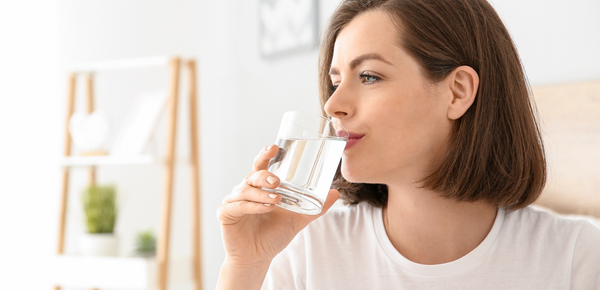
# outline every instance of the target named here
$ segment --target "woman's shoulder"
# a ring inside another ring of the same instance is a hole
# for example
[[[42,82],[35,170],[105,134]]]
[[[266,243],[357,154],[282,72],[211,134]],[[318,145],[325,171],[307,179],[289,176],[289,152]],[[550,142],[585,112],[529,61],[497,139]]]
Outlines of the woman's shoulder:
[[[566,216],[557,214],[544,209],[530,206],[507,215],[509,223],[515,225],[520,224],[524,231],[529,232],[526,242],[531,246],[526,250],[533,252],[533,256],[543,256],[559,258],[563,256],[562,262],[570,266],[571,289],[597,289],[600,285],[600,243],[600,220],[585,216]],[[513,231],[518,227],[512,226]]]
[[[520,224],[521,227],[526,226],[532,228],[536,228],[546,230],[565,232],[578,232],[583,226],[587,230],[595,230],[600,231],[600,220],[593,222],[598,222],[597,226],[592,225],[590,219],[583,216],[566,216],[558,214],[541,207],[533,206],[529,206],[523,209],[511,211],[507,211],[505,220],[510,223]]]
[[[528,240],[530,242],[536,242],[548,246],[563,246],[580,247],[589,244],[600,245],[600,228],[583,217],[565,217],[541,208],[529,206],[523,209],[512,211],[507,211],[503,227],[505,235],[511,236],[515,239],[519,238]]]

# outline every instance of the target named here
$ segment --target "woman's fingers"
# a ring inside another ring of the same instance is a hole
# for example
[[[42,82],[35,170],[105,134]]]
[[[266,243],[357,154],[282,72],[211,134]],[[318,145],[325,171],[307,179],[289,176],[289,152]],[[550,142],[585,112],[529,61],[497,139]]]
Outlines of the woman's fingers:
[[[266,170],[269,163],[270,159],[276,156],[279,150],[278,146],[276,145],[270,145],[265,147],[264,147],[255,158],[254,161],[253,167],[253,171]]]
[[[239,221],[240,218],[246,215],[267,213],[271,211],[275,208],[275,205],[267,203],[261,203],[246,201],[238,201],[231,203],[225,203],[219,207],[218,214],[221,224],[225,225],[230,224],[234,224]]]
[[[250,173],[245,179],[242,184],[246,184],[250,185],[254,187],[263,187],[267,188],[272,189],[276,188],[279,184],[279,178],[274,174],[266,170],[261,170]]]
[[[261,172],[256,172],[257,177],[251,176],[250,178],[234,188],[231,194],[225,197],[223,201],[225,203],[230,203],[238,201],[247,201],[269,203],[276,203],[280,200],[279,195],[271,192],[260,189],[261,187],[270,188],[275,188],[279,181],[275,176],[268,174],[258,174]]]
[[[259,214],[272,211],[277,203],[281,201],[281,196],[271,192],[260,189],[263,188],[275,188],[279,183],[279,179],[273,174],[265,170],[261,170],[252,173],[239,185],[234,188],[231,194],[224,198],[222,206],[219,208],[218,215],[226,221],[234,222],[234,220],[247,214]]]
[[[219,208],[217,214],[222,225],[237,223],[242,216],[253,214],[260,214],[267,213],[275,209],[275,204],[281,201],[281,197],[279,195],[248,186],[243,186],[239,192],[232,193],[225,198],[223,203]]]

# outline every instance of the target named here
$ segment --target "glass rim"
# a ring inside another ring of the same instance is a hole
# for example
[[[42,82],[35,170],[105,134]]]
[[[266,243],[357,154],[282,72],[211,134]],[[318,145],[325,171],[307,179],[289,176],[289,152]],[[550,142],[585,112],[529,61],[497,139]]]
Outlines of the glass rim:
[[[327,116],[327,117],[320,114],[315,114],[315,113],[298,110],[292,110],[284,112],[284,116],[289,113],[297,113],[315,116],[323,119],[335,125],[334,127],[335,133],[337,138],[341,138],[348,139],[349,137],[349,132],[347,129],[337,122],[333,120],[331,116]],[[337,129],[335,126],[337,126],[343,130],[343,131]],[[339,134],[342,133],[342,135]]]

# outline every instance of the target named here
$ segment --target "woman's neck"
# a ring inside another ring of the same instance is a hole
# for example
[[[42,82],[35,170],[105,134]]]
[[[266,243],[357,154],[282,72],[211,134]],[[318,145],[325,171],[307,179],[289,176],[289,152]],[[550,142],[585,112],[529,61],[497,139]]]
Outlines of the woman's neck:
[[[383,211],[383,219],[386,232],[393,246],[406,258],[416,263],[423,264],[439,264],[454,261],[464,256],[477,247],[485,238],[493,226],[497,212],[496,208],[486,203],[470,203],[458,202],[440,197],[438,193],[413,187],[400,187],[388,186],[388,202]]]

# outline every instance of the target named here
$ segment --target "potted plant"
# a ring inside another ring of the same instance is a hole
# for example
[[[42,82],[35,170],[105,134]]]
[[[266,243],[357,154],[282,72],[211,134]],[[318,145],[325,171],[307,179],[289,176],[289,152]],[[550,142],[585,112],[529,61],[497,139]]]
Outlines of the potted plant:
[[[147,230],[138,233],[136,238],[135,245],[135,255],[147,258],[155,256],[156,252],[156,238],[152,230]]]
[[[85,217],[86,232],[80,239],[80,250],[83,255],[100,256],[116,256],[118,253],[118,239],[114,234],[114,230],[117,214],[117,204],[116,200],[117,196],[115,187],[111,185],[102,186],[90,185],[83,190],[82,195],[82,200]]]

